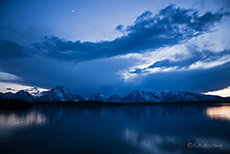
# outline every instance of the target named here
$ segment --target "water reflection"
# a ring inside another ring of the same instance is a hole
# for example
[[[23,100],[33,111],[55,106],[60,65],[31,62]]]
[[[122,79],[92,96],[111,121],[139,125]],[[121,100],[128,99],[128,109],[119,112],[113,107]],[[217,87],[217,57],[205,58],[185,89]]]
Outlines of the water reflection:
[[[41,125],[45,124],[46,120],[47,120],[45,116],[42,113],[38,112],[31,110],[33,111],[21,112],[17,113],[13,112],[9,112],[5,113],[6,112],[0,112],[0,137],[2,137],[6,135],[10,135],[10,133],[12,133],[20,129],[34,125]]]
[[[143,151],[148,151],[150,153],[164,154],[167,153],[173,154],[184,153],[228,153],[230,150],[230,142],[222,139],[216,138],[210,137],[212,136],[206,137],[195,136],[191,138],[187,138],[184,136],[174,136],[167,134],[161,135],[153,133],[154,134],[143,133],[145,132],[140,132],[127,128],[126,128],[124,132],[124,137],[126,141],[137,147],[139,147],[143,149]]]
[[[166,153],[167,151],[166,147],[167,148],[170,148],[170,153],[178,153],[178,151],[176,152],[175,148],[179,146],[177,145],[180,144],[180,143],[177,138],[170,136],[161,136],[156,134],[154,135],[144,134],[130,129],[126,128],[124,132],[124,136],[126,141],[129,142],[135,146],[139,147],[152,153],[158,153],[156,154]],[[185,147],[184,145],[183,149]],[[164,147],[164,149],[161,148]]]
[[[218,113],[223,115],[222,111],[229,112],[229,106],[219,106],[219,104],[212,106],[204,104],[191,104],[187,105],[183,104],[144,105],[99,106],[78,106],[73,104],[59,105],[52,104],[48,105],[36,105],[31,109],[24,111],[8,111],[0,112],[0,146],[1,152],[12,153],[20,152],[21,153],[100,153],[121,153],[144,154],[155,153],[159,154],[164,153],[209,153],[230,153],[230,139],[229,132],[230,128],[229,121],[223,120],[219,117],[214,120],[208,115],[214,115]],[[20,141],[23,137],[23,142]]]
[[[188,105],[190,106],[174,104],[173,105],[169,104],[167,105],[136,105],[114,106],[86,107],[70,105],[55,105],[47,107],[48,106],[37,106],[35,109],[40,112],[46,115],[46,116],[49,120],[49,122],[62,124],[61,123],[72,118],[74,117],[72,116],[79,117],[90,117],[98,120],[107,119],[111,120],[112,119],[117,119],[136,120],[159,119],[168,119],[189,118],[197,114],[200,116],[202,116],[204,110],[206,109],[205,106],[199,105]]]
[[[211,118],[214,119],[226,120],[230,120],[230,106],[221,106],[219,107],[208,107],[206,110],[206,115]]]

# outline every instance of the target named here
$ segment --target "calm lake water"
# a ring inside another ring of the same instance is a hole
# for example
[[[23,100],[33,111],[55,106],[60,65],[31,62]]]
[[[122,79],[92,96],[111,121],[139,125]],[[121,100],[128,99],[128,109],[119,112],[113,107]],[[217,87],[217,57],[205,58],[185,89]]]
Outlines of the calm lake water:
[[[69,153],[91,153],[140,154],[155,154],[180,153],[184,154],[195,153],[230,153],[230,104],[192,104],[188,105],[182,104],[144,105],[101,106],[94,106],[60,105],[51,104],[49,105],[37,105],[32,108],[23,110],[0,110],[0,153]]]

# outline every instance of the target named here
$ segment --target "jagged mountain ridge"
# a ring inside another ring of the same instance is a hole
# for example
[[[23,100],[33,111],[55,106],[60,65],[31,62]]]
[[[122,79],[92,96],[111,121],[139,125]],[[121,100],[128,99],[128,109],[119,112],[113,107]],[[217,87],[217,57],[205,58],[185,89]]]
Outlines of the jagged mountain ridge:
[[[4,93],[0,93],[0,100],[9,99],[24,101],[28,102],[32,102],[38,97],[35,97],[31,95],[27,92],[23,90],[22,90],[18,91],[18,92],[14,94],[14,93],[9,92],[2,94]]]
[[[62,86],[57,86],[49,91],[44,92],[42,95],[43,96],[38,97],[37,102],[76,102],[84,100],[84,99],[80,97],[82,96],[77,95],[73,95],[70,90],[71,89],[66,88]]]
[[[70,90],[71,89],[66,88],[62,86],[57,86],[48,91],[42,93],[41,97],[36,97],[32,96],[27,92],[22,90],[17,92],[16,94],[10,93],[0,93],[0,100],[9,99],[19,100],[23,101],[32,102],[78,102],[87,101],[96,102],[127,103],[147,103],[180,102],[230,102],[230,98],[223,98],[223,97],[207,95],[196,93],[180,91],[169,91],[155,92],[151,92],[141,91],[135,90],[124,96],[116,95],[106,96],[100,93],[96,93],[92,95],[88,98],[84,98],[79,95],[72,94]]]

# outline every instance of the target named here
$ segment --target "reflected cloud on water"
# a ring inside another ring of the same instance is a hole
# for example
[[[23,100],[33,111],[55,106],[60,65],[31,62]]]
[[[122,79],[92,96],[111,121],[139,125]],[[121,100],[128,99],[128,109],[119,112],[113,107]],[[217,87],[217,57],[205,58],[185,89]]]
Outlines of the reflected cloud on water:
[[[204,138],[206,137],[195,136],[191,138],[184,136],[176,136],[165,134],[166,135],[154,134],[150,134],[142,132],[140,132],[127,128],[124,131],[124,139],[129,143],[133,145],[142,149],[147,153],[168,154],[168,153],[173,154],[194,153],[226,153],[230,152],[230,142],[227,141],[222,139],[209,137]]]
[[[208,107],[206,110],[206,114],[209,118],[214,119],[222,120],[226,120],[230,121],[230,106],[222,106],[218,107]]]
[[[178,146],[179,143],[175,137],[169,137],[171,136],[165,137],[158,135],[149,135],[141,133],[138,132],[133,130],[129,129],[126,128],[124,132],[124,137],[126,141],[131,143],[133,145],[141,148],[153,153],[158,153],[158,154],[162,153],[166,153],[166,147],[164,151],[162,151],[162,147],[163,145],[167,145],[172,148]],[[170,153],[173,153],[173,150],[171,148]],[[178,153],[178,151],[174,151],[176,153]]]

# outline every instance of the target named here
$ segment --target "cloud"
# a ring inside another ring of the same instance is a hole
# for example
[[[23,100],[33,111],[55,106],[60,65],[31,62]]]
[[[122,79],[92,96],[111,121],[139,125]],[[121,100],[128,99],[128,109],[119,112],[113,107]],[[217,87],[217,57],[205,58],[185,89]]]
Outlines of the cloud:
[[[203,94],[212,95],[216,95],[224,97],[230,97],[230,86],[228,87],[227,88],[215,91],[210,91],[206,93]]]
[[[18,76],[8,73],[0,71],[0,81],[9,81],[20,80],[20,78]]]
[[[111,58],[81,62],[80,63],[68,62],[59,61],[48,57],[40,56],[32,56],[27,58],[19,59],[16,61],[12,61],[6,64],[1,64],[2,71],[13,73],[21,78],[20,82],[19,80],[9,81],[24,85],[31,86],[35,86],[49,89],[57,85],[62,85],[67,87],[71,89],[75,93],[83,94],[83,95],[87,94],[91,94],[95,92],[98,92],[101,87],[110,87],[111,92],[111,85],[114,86],[119,85],[121,81],[119,74],[116,73],[125,67],[129,66],[133,63],[127,63],[127,59],[122,61],[117,57]]]
[[[177,71],[183,71],[195,69],[205,69],[212,68],[216,66],[219,66],[228,62],[230,58],[230,47],[229,43],[230,37],[225,32],[229,30],[228,25],[230,21],[229,18],[225,18],[221,23],[216,25],[213,31],[205,33],[199,36],[190,39],[172,46],[165,47],[143,53],[130,54],[122,56],[123,58],[128,59],[132,59],[137,62],[132,66],[126,70],[123,70],[121,73],[126,81],[127,80],[134,78],[140,75],[146,75],[160,72]]]
[[[11,88],[6,88],[7,91],[17,91],[15,89]]]
[[[144,76],[141,74],[125,82],[122,77],[118,72],[125,69],[125,70],[136,64],[136,60],[130,58],[128,59],[120,57],[115,57],[81,62],[76,64],[73,62],[65,62],[42,57],[30,57],[25,59],[12,62],[3,68],[11,72],[12,72],[24,80],[17,81],[17,82],[24,85],[41,87],[46,88],[51,88],[60,84],[70,88],[75,93],[87,96],[96,92],[101,92],[107,95],[116,93],[121,94],[125,94],[135,89],[151,91],[172,90],[181,90],[201,92],[205,92],[211,90],[215,90],[222,89],[230,85],[229,79],[230,77],[230,63],[228,63],[207,69],[198,69],[179,71],[158,72],[154,74],[148,74]]]
[[[70,88],[73,92],[85,95],[91,94],[95,92],[101,92],[109,95],[116,93],[123,94],[135,89],[152,91],[169,90],[181,90],[202,92],[221,89],[230,85],[229,81],[230,75],[229,56],[230,54],[229,37],[226,33],[229,23],[229,19],[223,18],[229,13],[221,12],[213,13],[209,12],[202,14],[194,10],[180,8],[173,5],[170,5],[156,14],[149,11],[145,12],[136,19],[133,24],[125,27],[119,24],[116,29],[122,32],[123,36],[110,41],[94,42],[69,41],[55,36],[47,36],[40,42],[33,43],[33,47],[25,47],[13,42],[5,41],[1,41],[0,46],[0,81],[5,82],[17,83],[21,85],[34,86],[45,88],[51,88],[57,85],[63,85]],[[36,93],[37,94],[35,89],[31,89]],[[219,24],[225,26],[216,26]]]
[[[2,63],[6,62],[10,60],[13,60],[26,57],[29,56],[29,52],[27,47],[22,46],[14,42],[5,40],[0,40],[0,62]]]
[[[179,58],[175,61],[173,60],[172,62],[168,56],[169,59],[165,59],[154,62],[153,64],[145,68],[141,69],[138,68],[133,71],[129,72],[132,73],[138,73],[138,74],[150,72],[151,74],[151,70],[153,70],[157,68],[159,68],[158,71],[170,68],[175,68],[177,70],[193,69],[198,68],[208,68],[216,66],[229,62],[230,56],[230,50],[226,50],[222,52],[218,53],[214,53],[209,51],[205,51],[201,53],[197,51],[193,50],[187,58]]]
[[[125,30],[123,25],[118,25],[116,28],[116,30],[120,31],[122,34],[125,34]]]
[[[128,80],[126,84],[125,85],[126,89],[133,89],[138,87],[140,89],[148,91],[153,91],[172,90],[187,91],[202,92],[213,91],[226,88],[230,85],[230,79],[229,81],[230,75],[230,62],[208,69],[199,69],[180,71],[176,71],[160,72],[153,74],[148,74],[144,76],[143,75],[135,76],[135,78]]]
[[[215,13],[207,12],[201,16],[196,10],[190,9],[185,9],[178,7],[174,5],[170,5],[163,9],[158,13],[154,15],[152,12],[148,11],[145,12],[136,18],[134,24],[126,27],[122,25],[118,25],[116,29],[122,32],[124,35],[111,41],[92,42],[70,41],[53,36],[48,36],[44,37],[43,41],[34,43],[34,47],[44,54],[50,57],[65,61],[72,60],[76,62],[101,58],[104,58],[131,53],[141,53],[150,50],[156,49],[162,47],[174,45],[181,42],[194,37],[202,34],[205,32],[210,31],[214,24],[220,21],[225,16],[229,15],[229,13],[220,11]]]
[[[32,95],[36,96],[40,96],[42,93],[43,92],[48,90],[46,89],[44,89],[36,87],[31,87],[29,88],[28,88],[22,90],[26,91]]]

